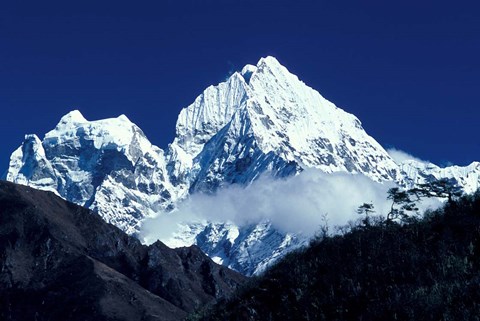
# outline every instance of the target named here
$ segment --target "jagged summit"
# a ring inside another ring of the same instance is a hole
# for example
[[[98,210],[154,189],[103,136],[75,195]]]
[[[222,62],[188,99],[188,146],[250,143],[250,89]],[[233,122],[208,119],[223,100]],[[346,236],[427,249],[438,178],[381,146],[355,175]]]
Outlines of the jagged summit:
[[[282,65],[278,60],[278,59],[272,56],[264,56],[266,57],[261,57],[258,61],[256,65],[257,69],[260,69],[265,67],[266,66],[270,67],[271,68],[283,68],[283,70],[288,72],[287,68]]]
[[[124,115],[114,118],[92,121],[87,120],[76,110],[64,115],[54,129],[47,133],[42,141],[35,135],[27,135],[22,145],[12,154],[6,180],[54,192],[66,199],[99,212],[106,221],[114,224],[130,233],[134,233],[141,219],[169,207],[176,196],[166,173],[164,154],[162,150],[149,141],[139,127],[134,124]]]
[[[473,193],[479,189],[480,189],[480,162],[473,162],[467,166],[456,166],[456,165],[445,167],[441,167],[429,162],[423,162],[416,160],[405,160],[398,165],[404,174],[406,186],[412,187],[418,184],[424,184],[431,181],[445,178],[450,179],[454,179],[462,188],[465,193]]]
[[[165,152],[150,142],[139,128],[124,115],[103,120],[87,121],[77,109],[65,115],[54,129],[46,134],[42,142],[36,135],[27,135],[22,145],[12,154],[7,180],[54,192],[66,199],[99,212],[103,218],[131,234],[138,232],[139,225],[146,216],[151,216],[174,209],[177,203],[192,193],[212,193],[223,186],[234,184],[246,186],[262,175],[284,178],[294,175],[305,169],[315,168],[327,173],[340,172],[362,174],[378,182],[395,181],[406,186],[442,177],[455,178],[467,192],[480,187],[480,167],[477,163],[467,167],[440,168],[432,164],[396,163],[380,144],[364,130],[359,119],[338,107],[291,73],[273,57],[263,57],[254,65],[247,65],[220,84],[206,88],[192,104],[181,110],[176,125],[176,136]],[[279,232],[268,222],[259,222],[249,226],[235,226],[227,222],[188,222],[174,238],[177,245],[197,244],[216,260],[245,273],[257,273],[277,257],[300,245],[304,240],[300,237]]]
[[[229,123],[236,111],[246,107],[247,100],[254,96],[253,89],[250,85],[251,78],[256,76],[257,72],[263,72],[269,67],[270,72],[277,71],[279,75],[283,73],[288,73],[288,70],[284,67],[273,57],[260,58],[256,66],[250,65],[246,65],[241,72],[235,72],[229,77],[227,81],[221,83],[216,86],[210,86],[200,95],[195,100],[191,105],[181,110],[177,121],[176,130],[176,136],[174,144],[188,153],[191,157],[195,157],[201,150],[206,141],[207,141],[222,128]]]
[[[140,147],[145,151],[152,146],[138,126],[132,123],[124,114],[116,118],[111,118],[93,121],[87,121],[78,110],[74,110],[63,116],[55,128],[45,135],[45,139],[48,144],[69,144],[74,137],[82,137],[86,140],[93,141],[97,148],[116,148],[120,149],[132,144],[132,142],[137,141]]]
[[[86,122],[87,122],[82,113],[78,110],[73,110],[63,116],[60,120],[59,124],[79,123]]]
[[[267,70],[276,77],[289,76],[293,77],[297,79],[299,78],[295,75],[291,74],[288,69],[279,62],[275,57],[271,56],[267,56],[259,59],[256,66],[256,72],[260,72],[258,73],[264,72]]]
[[[249,84],[250,79],[252,75],[257,69],[257,67],[252,65],[247,64],[242,70],[240,74],[244,79],[247,84]]]
[[[289,74],[288,69],[282,65],[275,57],[270,56],[266,56],[259,59],[256,65],[246,64],[242,69],[239,74],[242,76],[247,84],[250,84],[250,79],[257,71],[262,72],[267,69],[273,74],[280,77],[284,74]]]
[[[73,126],[84,123],[96,123],[100,122],[102,123],[111,122],[116,120],[124,122],[128,124],[133,124],[128,117],[124,114],[120,115],[115,118],[111,118],[103,119],[92,121],[88,121],[79,110],[76,109],[69,112],[62,117],[56,127]]]
[[[240,73],[236,72],[226,81],[215,86],[208,87],[192,104],[181,111],[176,126],[176,138],[170,146],[170,173],[179,186],[194,188],[196,190],[210,190],[226,183],[249,183],[263,172],[270,172],[277,176],[287,176],[309,167],[318,168],[326,172],[344,171],[354,173],[362,173],[377,181],[394,180],[399,174],[397,166],[385,150],[371,137],[363,129],[360,122],[355,116],[340,109],[320,95],[317,91],[304,84],[297,76],[292,74],[273,57],[260,58],[256,66],[246,65]]]

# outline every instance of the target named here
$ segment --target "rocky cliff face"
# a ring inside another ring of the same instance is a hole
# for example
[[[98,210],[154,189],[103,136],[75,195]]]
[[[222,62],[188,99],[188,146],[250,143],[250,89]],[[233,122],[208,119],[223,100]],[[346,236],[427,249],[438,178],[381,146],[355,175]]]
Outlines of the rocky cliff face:
[[[429,162],[420,162],[416,160],[407,160],[399,164],[399,166],[405,178],[405,182],[407,186],[412,187],[418,184],[424,184],[436,180],[446,178],[455,180],[465,193],[472,194],[480,188],[480,162],[473,162],[469,165],[464,167],[455,165],[442,168]]]
[[[234,73],[227,82],[206,89],[204,93],[198,97],[194,103],[181,111],[177,124],[177,135],[170,149],[171,161],[171,176],[181,181],[193,191],[212,191],[223,184],[238,183],[247,184],[264,172],[270,172],[273,176],[284,177],[295,174],[305,168],[317,168],[327,172],[339,172],[362,173],[377,181],[394,180],[399,176],[398,167],[385,150],[371,137],[364,131],[359,120],[354,116],[338,108],[292,74],[273,57],[261,58],[256,66],[247,65],[241,72]]]
[[[7,320],[180,320],[189,312],[232,292],[246,280],[243,276],[216,264],[203,254],[197,246],[172,250],[160,242],[147,247],[134,238],[102,220],[97,214],[61,199],[53,194],[6,182],[0,182],[0,319]]]
[[[150,143],[141,130],[124,116],[91,122],[86,120],[79,111],[72,111],[61,119],[55,129],[47,133],[42,141],[35,135],[27,135],[22,145],[11,156],[10,167],[7,174],[7,180],[54,192],[65,199],[98,212],[106,221],[119,227],[130,234],[135,232],[141,219],[171,207],[177,196],[168,178],[163,151]]]
[[[207,88],[192,104],[181,111],[176,126],[176,136],[165,152],[150,143],[141,130],[124,116],[96,121],[88,121],[76,110],[63,117],[58,125],[41,140],[36,135],[27,135],[22,145],[12,154],[7,180],[54,192],[66,199],[96,211],[106,220],[130,234],[135,234],[144,218],[173,210],[176,204],[193,193],[213,193],[223,186],[233,184],[248,185],[263,174],[285,179],[308,168],[316,168],[326,173],[341,172],[362,174],[378,182],[394,181],[404,186],[411,186],[426,180],[444,177],[455,178],[466,192],[472,192],[480,186],[478,162],[466,167],[442,168],[412,160],[397,164],[384,149],[363,129],[360,121],[354,116],[337,107],[292,74],[273,57],[261,58],[255,66],[248,65],[224,82]],[[235,226],[228,222],[186,222],[176,235],[175,246],[196,244],[216,261],[248,274],[257,273],[278,257],[306,242],[303,237],[278,232],[267,222],[244,226]]]

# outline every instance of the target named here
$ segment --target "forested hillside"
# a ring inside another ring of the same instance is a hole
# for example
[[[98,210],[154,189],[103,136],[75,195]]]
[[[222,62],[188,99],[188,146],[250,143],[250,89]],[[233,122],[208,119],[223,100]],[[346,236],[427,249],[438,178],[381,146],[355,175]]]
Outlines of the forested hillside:
[[[220,302],[210,310],[202,312],[191,318],[198,320],[418,320],[480,320],[480,192],[475,194],[447,201],[444,207],[436,211],[426,213],[422,219],[414,219],[402,224],[386,220],[357,226],[347,233],[338,236],[318,238],[306,249],[292,253],[260,277],[255,279],[232,299]]]

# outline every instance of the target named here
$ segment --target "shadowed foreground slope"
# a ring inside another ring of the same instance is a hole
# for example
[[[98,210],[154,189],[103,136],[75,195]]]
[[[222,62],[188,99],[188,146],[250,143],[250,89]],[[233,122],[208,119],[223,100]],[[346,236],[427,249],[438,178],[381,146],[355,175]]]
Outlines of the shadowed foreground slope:
[[[379,224],[375,226],[355,228],[344,236],[329,237],[313,242],[308,248],[291,254],[229,300],[221,302],[202,316],[192,319],[211,320],[419,320],[480,320],[480,193],[447,204],[443,209],[427,214],[424,219],[401,226],[397,224]]]
[[[244,282],[245,278],[237,273],[215,264],[196,247],[182,248],[173,250],[158,242],[148,247],[111,225],[106,223],[95,213],[65,201],[51,193],[0,181],[0,320],[180,320],[191,311],[230,293]]]

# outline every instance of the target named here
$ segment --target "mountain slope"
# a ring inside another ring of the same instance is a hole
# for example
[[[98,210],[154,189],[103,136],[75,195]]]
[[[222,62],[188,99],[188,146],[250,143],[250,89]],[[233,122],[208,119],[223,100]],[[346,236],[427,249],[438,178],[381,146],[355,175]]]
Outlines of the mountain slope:
[[[139,241],[102,220],[98,215],[71,203],[66,202],[53,194],[6,182],[0,182],[0,315],[2,320],[93,320],[104,319],[127,320],[179,320],[188,312],[231,292],[245,280],[241,275],[215,264],[196,247],[173,250],[158,242],[148,247],[141,245]]]
[[[231,298],[218,304],[210,311],[205,311],[199,320],[359,320],[476,320],[480,312],[480,238],[478,232],[480,228],[480,193],[446,205],[444,209],[431,213],[424,220],[404,225],[388,224],[357,228],[343,236],[329,237],[315,241],[306,249],[287,255],[284,259]]]
[[[144,218],[173,211],[177,204],[193,193],[215,193],[218,189],[231,184],[248,185],[262,175],[268,175],[278,178],[287,178],[309,168],[316,168],[327,173],[342,172],[362,174],[378,182],[393,181],[407,187],[443,176],[456,179],[466,192],[473,192],[480,184],[478,162],[466,167],[440,168],[432,164],[427,166],[414,160],[397,164],[379,143],[367,134],[357,118],[337,107],[292,74],[273,57],[259,59],[255,66],[247,65],[239,72],[235,72],[224,82],[207,88],[192,104],[181,111],[176,124],[176,136],[165,152],[150,143],[140,129],[123,115],[115,118],[88,122],[77,110],[65,115],[56,127],[41,140],[36,135],[27,135],[24,142],[12,155],[6,180],[45,190],[53,191],[65,199],[96,211],[106,220],[130,234],[138,233]],[[178,230],[171,244],[177,246],[196,244],[212,258],[245,274],[258,273],[273,261],[267,258],[279,257],[306,242],[304,236],[280,233],[268,222],[253,223],[246,226],[235,226],[229,222],[186,222]]]
[[[256,66],[247,65],[240,73],[236,72],[224,83],[206,89],[204,93],[197,98],[193,104],[182,110],[178,119],[176,138],[170,147],[171,163],[180,163],[171,167],[171,175],[177,179],[184,178],[184,184],[194,191],[200,190],[209,192],[225,183],[249,183],[261,174],[269,171],[280,177],[285,177],[296,173],[304,168],[318,168],[326,172],[340,171],[364,174],[377,181],[394,180],[399,175],[397,166],[385,150],[371,137],[364,131],[359,120],[354,116],[338,108],[292,74],[273,57],[261,58]]]
[[[442,168],[429,162],[420,162],[416,160],[407,160],[399,164],[399,166],[405,177],[405,181],[409,187],[413,187],[416,184],[423,184],[444,178],[453,179],[461,186],[464,192],[470,194],[476,192],[480,187],[480,162],[473,162],[469,165],[464,167],[455,165]]]
[[[335,172],[362,173],[376,181],[396,180],[400,177],[398,166],[383,148],[364,131],[359,120],[354,116],[338,108],[292,74],[273,57],[259,59],[257,66],[246,65],[241,72],[234,73],[226,82],[208,88],[189,106],[181,111],[177,123],[175,140],[170,146],[167,155],[169,172],[173,183],[182,190],[193,192],[212,193],[223,186],[230,184],[248,185],[261,175],[271,175],[278,178],[284,178],[298,173],[306,168],[317,168],[328,173]],[[261,222],[256,226],[245,226],[237,227],[230,224],[206,224],[200,229],[197,221],[193,227],[199,234],[192,241],[190,228],[184,228],[185,234],[176,236],[175,243],[185,245],[193,242],[201,247],[207,254],[230,267],[248,275],[260,272],[278,257],[277,252],[286,253],[304,244],[305,238],[277,232],[273,226]],[[237,234],[237,239],[224,239],[218,242],[218,235],[228,235]],[[250,255],[249,250],[256,254]]]
[[[172,206],[176,196],[167,174],[162,150],[150,143],[141,130],[124,116],[96,121],[87,121],[79,111],[73,111],[63,117],[55,129],[47,133],[42,141],[35,135],[27,135],[22,145],[12,154],[6,180],[54,192],[68,200],[96,211],[108,222],[114,224],[128,233],[134,233],[138,228],[138,224],[143,217],[150,216]]]
[[[402,185],[411,186],[420,181],[414,181],[414,175],[420,175],[420,171],[407,171],[404,165],[399,166],[383,148],[365,132],[357,118],[337,107],[292,74],[273,57],[267,57],[259,60],[256,66],[246,65],[241,72],[234,73],[226,82],[208,88],[189,106],[181,111],[177,124],[176,137],[167,154],[172,181],[183,189],[190,189],[191,193],[200,192],[211,193],[225,185],[234,184],[248,185],[261,175],[271,175],[278,178],[284,178],[298,173],[306,168],[317,168],[327,173],[338,172],[361,173],[376,181],[395,181]],[[304,244],[306,240],[301,236],[279,235],[270,224],[264,225],[235,227],[230,224],[207,224],[200,228],[197,221],[192,228],[185,227],[176,237],[175,244],[197,244],[210,256],[231,267],[249,275],[259,273],[274,260],[278,251],[284,254]],[[452,175],[467,192],[475,191],[480,181],[478,175],[473,178],[471,168],[462,170],[469,179],[456,174]],[[219,240],[219,235],[227,236],[238,235],[233,241],[231,237]],[[253,256],[272,258],[268,263]],[[249,249],[257,249],[254,256],[248,255]],[[192,240],[191,230],[196,230],[197,237]],[[246,246],[242,237],[250,240]],[[431,180],[440,175],[431,175]]]

